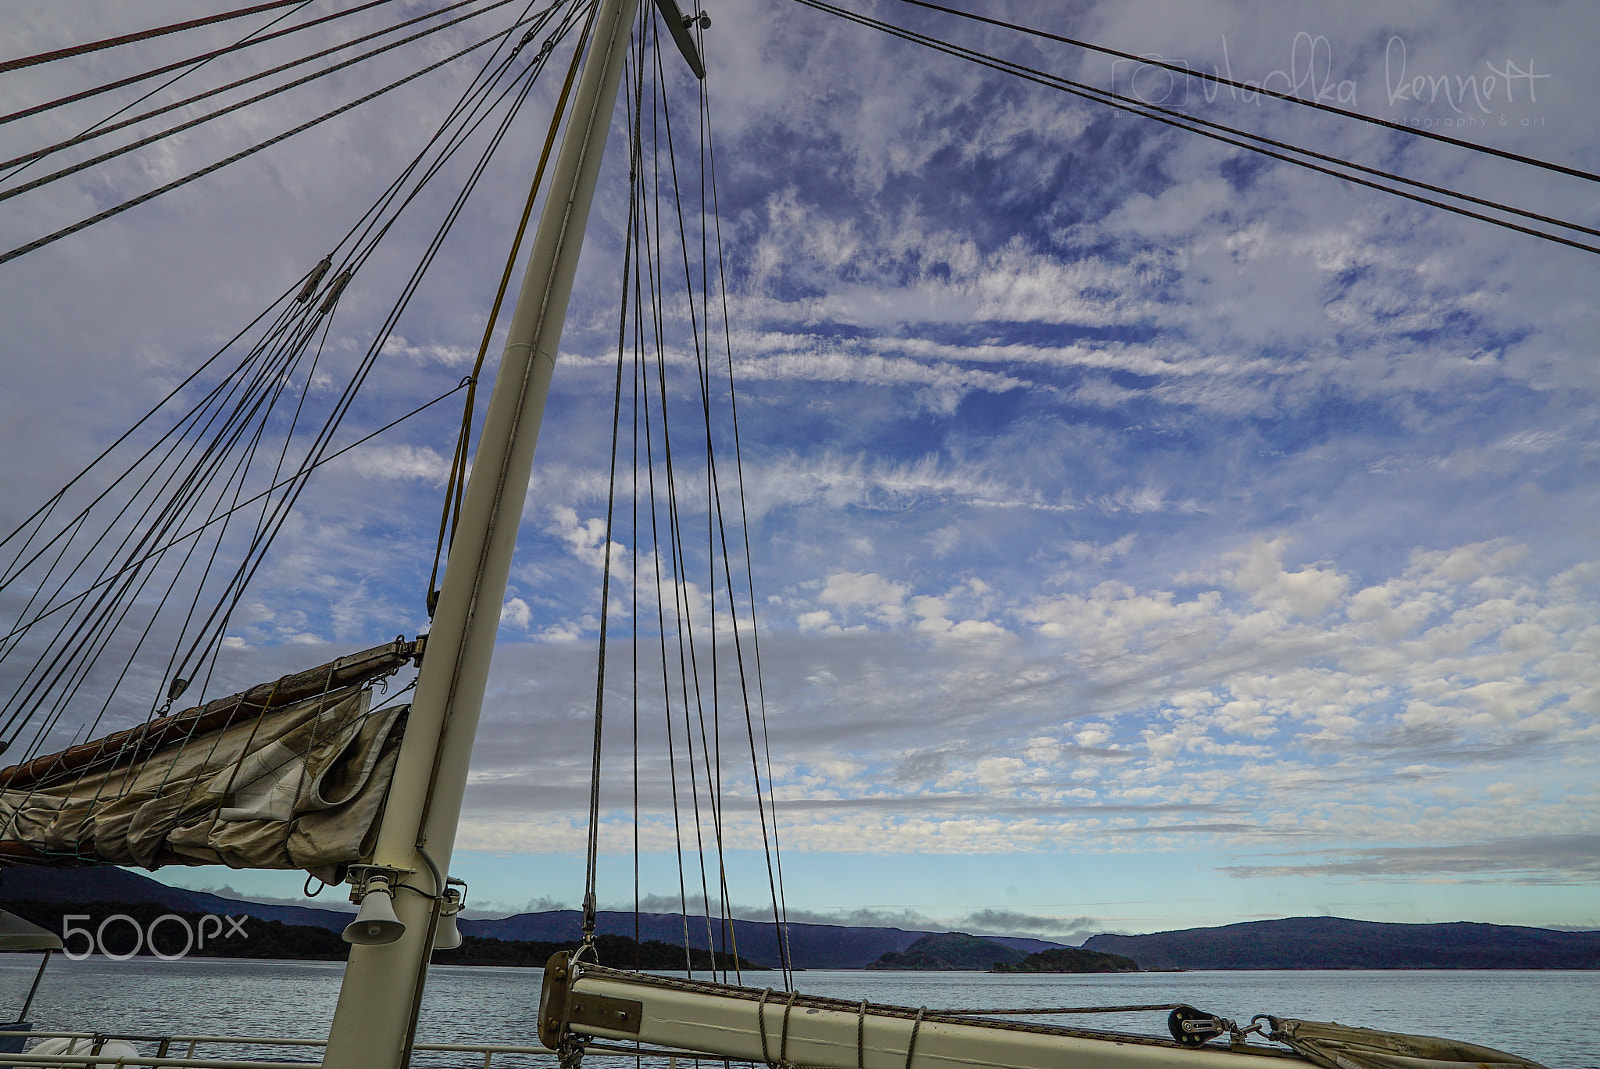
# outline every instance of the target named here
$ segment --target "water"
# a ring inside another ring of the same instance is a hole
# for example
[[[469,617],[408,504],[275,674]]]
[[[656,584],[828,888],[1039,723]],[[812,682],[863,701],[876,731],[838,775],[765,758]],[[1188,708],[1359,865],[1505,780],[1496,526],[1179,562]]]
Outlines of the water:
[[[1497,971],[1192,972],[1119,975],[996,975],[965,973],[895,973],[817,970],[796,975],[805,993],[940,1009],[1183,1002],[1244,1022],[1257,1012],[1436,1035],[1477,1042],[1532,1058],[1554,1069],[1600,1069],[1600,974],[1591,972]],[[341,977],[341,963],[216,960],[66,960],[56,957],[31,1014],[37,1027],[148,1034],[197,1033],[325,1037]],[[442,966],[432,971],[419,1034],[424,1041],[534,1045],[540,969]],[[37,960],[31,955],[7,955],[0,962],[0,1014],[20,1006]],[[1165,1035],[1165,1013],[1066,1018],[1070,1023]],[[424,1060],[431,1065],[471,1065],[466,1056],[437,1056]],[[778,974],[756,973],[745,978],[756,987],[778,982]]]

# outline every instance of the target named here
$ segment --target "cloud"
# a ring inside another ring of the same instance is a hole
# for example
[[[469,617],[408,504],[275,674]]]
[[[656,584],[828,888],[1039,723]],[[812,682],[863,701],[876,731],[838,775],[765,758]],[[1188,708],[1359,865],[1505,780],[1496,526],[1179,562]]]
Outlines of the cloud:
[[[829,576],[817,600],[840,609],[860,608],[870,615],[886,623],[900,623],[905,617],[904,601],[909,590],[908,585],[892,582],[879,575],[845,572],[838,572]]]
[[[1223,867],[1222,871],[1236,877],[1315,876],[1355,879],[1403,879],[1429,878],[1445,882],[1482,883],[1506,883],[1535,885],[1600,883],[1600,834],[1538,836],[1438,846],[1409,846],[1336,851],[1331,859],[1287,865],[1247,865]]]
[[[1282,557],[1286,545],[1282,539],[1258,542],[1247,551],[1230,562],[1236,564],[1229,579],[1232,585],[1248,594],[1255,604],[1305,618],[1318,617],[1340,600],[1349,585],[1349,578],[1330,568],[1307,566],[1290,573],[1282,567]]]
[[[1415,552],[1403,573],[1362,586],[1331,565],[1293,564],[1288,543],[1269,539],[1221,553],[1184,592],[1117,585],[1018,599],[977,581],[924,595],[914,583],[873,572],[838,571],[790,606],[796,625],[764,635],[765,733],[780,761],[766,783],[790,851],[941,854],[1050,851],[1068,842],[1083,850],[1168,849],[1198,839],[1239,848],[1287,840],[1343,842],[1357,834],[1379,851],[1437,841],[1464,841],[1511,822],[1536,839],[1584,824],[1589,787],[1580,787],[1600,682],[1583,650],[1597,632],[1591,589],[1600,567],[1584,566],[1536,582],[1514,544],[1487,543]],[[534,689],[504,692],[510,709],[571,709],[571,729],[488,714],[471,826],[500,829],[470,841],[525,849],[581,836],[576,825],[506,823],[510,814],[579,812],[587,774],[582,660],[560,669],[554,647],[529,647],[510,674]],[[641,757],[639,782],[652,849],[671,843],[670,770],[660,749]],[[755,849],[761,841],[747,759],[726,771],[723,841]],[[525,735],[541,739],[537,788],[498,768]],[[1577,762],[1540,780],[1491,771],[1561,762]],[[620,812],[606,817],[608,850],[630,843]],[[658,655],[647,641],[639,649],[641,679],[659,677]],[[1480,785],[1445,806],[1436,793],[1449,783]],[[956,642],[957,622],[998,621]],[[678,761],[690,760],[696,741],[678,734]],[[699,687],[709,686],[709,661],[701,661]],[[1294,581],[1310,576],[1313,601]],[[936,744],[906,745],[911,732]],[[1315,875],[1328,860],[1298,866]]]
[[[1516,859],[1503,844],[1592,835],[1600,691],[1595,550],[1599,377],[1591,258],[1214,144],[803,10],[732,0],[719,12],[713,78],[719,229],[661,217],[660,320],[647,316],[643,369],[624,361],[617,524],[606,532],[627,166],[619,139],[603,167],[520,531],[462,841],[485,849],[582,852],[597,631],[609,613],[609,708],[631,712],[638,652],[645,843],[673,852],[671,793],[722,755],[728,841],[759,844],[747,735],[768,732],[786,850],[951,858],[1090,851],[1123,889],[1142,879],[1126,854],[1203,848],[1225,866],[1295,845],[1281,869],[1390,883],[1407,879],[1587,879],[1564,846]],[[477,69],[476,60],[429,75],[344,117],[6,266],[7,389],[0,393],[0,450],[0,528],[7,531],[326,254],[413,154]],[[1042,29],[1260,79],[1287,66],[1301,30],[1326,35],[1330,71],[1365,113],[1411,123],[1457,115],[1448,105],[1389,98],[1382,42],[1403,37],[1411,70],[1465,77],[1515,54],[1551,73],[1499,128],[1448,128],[1536,158],[1581,162],[1592,154],[1593,14],[1576,5],[1484,9],[1471,20],[1441,20],[1423,9],[1334,4],[1318,28],[1287,6],[1100,4],[1039,6]],[[442,487],[460,421],[455,396],[319,471],[230,621],[212,687],[240,686],[428,626],[425,604]],[[514,133],[467,202],[334,439],[350,442],[458,386],[481,337],[501,268],[490,255],[527,182]],[[1560,217],[1582,218],[1588,201],[1564,180],[1299,108],[1191,88],[1191,111]],[[248,114],[6,203],[0,221],[8,249],[308,118],[317,100],[286,93]],[[349,287],[326,336],[308,404],[332,405],[451,207],[477,142],[420,193]],[[1107,60],[908,9],[916,25],[1101,86],[1118,77]],[[8,27],[27,53],[85,39],[83,13],[44,4]],[[160,657],[131,668],[108,715],[131,723],[164,693]],[[17,107],[81,88],[82,65],[45,64],[6,88]],[[341,75],[344,101],[415,69],[416,53],[400,50]],[[82,117],[64,108],[12,126],[20,143],[47,144],[79,131]],[[266,45],[186,75],[219,84],[291,55]],[[102,52],[97,81],[149,68],[163,43]],[[631,849],[627,791],[607,797],[604,849]],[[631,526],[632,397],[650,398],[637,423],[641,522]],[[35,576],[0,591],[6,619],[47,583]],[[979,915],[947,878],[937,916]],[[739,386],[740,453],[732,455],[728,370]],[[108,33],[139,28],[113,5],[93,12]],[[527,112],[549,112],[559,87],[540,79]],[[682,190],[699,188],[696,151],[678,156]],[[471,24],[434,39],[442,50],[471,42]],[[629,753],[627,732],[608,736],[608,761]],[[762,623],[759,681],[747,620]],[[339,24],[366,33],[385,8]],[[666,506],[668,429],[676,502]],[[612,604],[597,604],[608,554]],[[693,302],[678,283],[687,246]]]
[[[392,479],[413,479],[424,480],[436,486],[443,486],[449,475],[449,461],[434,449],[402,446],[390,448],[356,451],[346,463],[357,472],[368,477]]]
[[[990,908],[971,912],[957,919],[956,924],[960,929],[978,935],[1028,936],[1078,945],[1091,936],[1105,930],[1107,925],[1100,919],[1087,916],[1055,916],[1028,914],[1010,910]]]
[[[513,597],[507,600],[502,609],[500,618],[502,625],[508,624],[518,629],[526,631],[531,623],[532,613],[528,603],[522,599]]]

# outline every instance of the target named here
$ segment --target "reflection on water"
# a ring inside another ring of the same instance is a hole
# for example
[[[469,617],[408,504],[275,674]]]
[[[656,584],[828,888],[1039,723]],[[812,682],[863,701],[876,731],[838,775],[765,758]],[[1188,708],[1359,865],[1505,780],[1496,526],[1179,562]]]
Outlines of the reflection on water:
[[[821,995],[941,1009],[1183,1002],[1243,1022],[1260,1013],[1439,1035],[1478,1042],[1533,1058],[1553,1068],[1600,1069],[1600,973],[1539,971],[1319,972],[1205,972],[1086,976],[991,975],[968,973],[893,973],[819,970],[797,974],[800,990]],[[51,965],[31,1018],[41,1028],[137,1033],[325,1036],[341,978],[342,963],[189,960],[69,961],[58,957]],[[541,972],[536,969],[449,966],[432,970],[419,1035],[426,1041],[537,1045],[534,1022]],[[30,955],[6,955],[0,962],[0,1015],[20,1006],[38,959]],[[1074,1024],[1166,1035],[1164,1013],[1071,1017]],[[461,1056],[434,1056],[418,1064],[467,1065]],[[758,987],[779,980],[777,973],[748,975],[747,982]]]

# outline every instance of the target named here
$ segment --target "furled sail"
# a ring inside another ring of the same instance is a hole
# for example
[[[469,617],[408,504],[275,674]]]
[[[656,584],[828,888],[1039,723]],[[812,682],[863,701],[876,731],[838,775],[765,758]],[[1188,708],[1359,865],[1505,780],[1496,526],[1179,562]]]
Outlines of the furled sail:
[[[420,644],[399,640],[135,727],[0,771],[0,864],[142,866],[222,864],[242,868],[301,868],[333,883],[344,867],[367,856],[392,775],[408,705],[371,708],[371,686],[420,655]]]
[[[1537,1063],[1491,1048],[1436,1037],[1396,1033],[1324,1022],[1269,1018],[1271,1038],[1286,1045],[1316,1065],[1328,1069],[1447,1069],[1470,1065],[1479,1069],[1543,1069]]]

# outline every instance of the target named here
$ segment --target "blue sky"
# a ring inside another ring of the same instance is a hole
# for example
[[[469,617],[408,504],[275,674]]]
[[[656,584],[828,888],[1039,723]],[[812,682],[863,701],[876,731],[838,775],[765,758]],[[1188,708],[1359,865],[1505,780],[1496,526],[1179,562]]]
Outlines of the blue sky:
[[[1594,257],[1275,163],[887,39],[795,4],[727,0],[706,38],[767,714],[790,914],[1068,937],[1294,915],[1597,926],[1600,552]],[[4,516],[12,521],[309,265],[377,193],[471,75],[453,68],[194,186],[1,268],[8,384],[0,399]],[[489,910],[579,900],[625,173],[614,135],[536,464],[455,865]],[[1450,5],[1138,3],[971,6],[1066,35],[1315,94],[1380,117],[1595,171],[1595,13],[1580,3],[1502,6],[1462,19]],[[286,534],[231,637],[225,673],[251,680],[426,626],[420,599],[452,432],[446,415],[416,421],[329,468]],[[1418,178],[1596,225],[1593,185],[1270,101],[1168,86],[1155,72],[881,1],[860,10],[1037,66]],[[518,129],[417,297],[355,422],[373,428],[465,375],[541,131],[533,114]],[[256,128],[216,130],[0,205],[7,248],[249,141]],[[727,769],[730,901],[758,915],[767,894],[745,756]],[[668,773],[659,746],[641,756],[645,894],[676,901]],[[620,786],[607,795],[603,903],[632,901],[626,737],[611,739]],[[78,68],[6,76],[3,102],[26,103],[168,54],[155,43]],[[394,270],[378,264],[353,285],[331,351],[352,359],[393,292]],[[14,52],[122,31],[115,5],[96,19],[38,4]],[[290,897],[298,877],[195,869],[161,879]],[[692,369],[681,308],[668,309],[675,405],[692,415]],[[326,106],[318,96],[287,95],[264,112],[259,137]],[[438,194],[391,241],[401,265],[446,203]],[[100,117],[78,112],[4,134],[7,149]],[[404,53],[381,75],[348,75],[329,93],[341,102],[403,70]],[[744,731],[723,656],[724,731]],[[684,590],[704,600],[706,561],[690,560]],[[626,716],[627,684],[613,676],[613,709]]]

